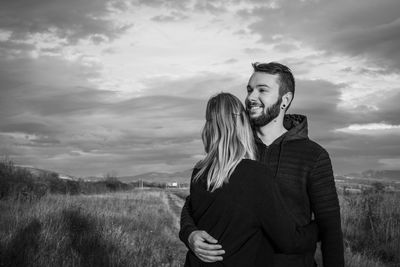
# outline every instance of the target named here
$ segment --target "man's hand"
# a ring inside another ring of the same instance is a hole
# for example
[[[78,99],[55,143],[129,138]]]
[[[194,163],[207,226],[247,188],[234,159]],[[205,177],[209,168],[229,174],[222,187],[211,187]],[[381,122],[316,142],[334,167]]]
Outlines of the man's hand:
[[[214,262],[223,260],[222,255],[226,252],[222,250],[222,246],[216,243],[219,242],[205,231],[198,230],[194,231],[189,235],[188,240],[189,245],[192,251],[198,258],[204,262]]]

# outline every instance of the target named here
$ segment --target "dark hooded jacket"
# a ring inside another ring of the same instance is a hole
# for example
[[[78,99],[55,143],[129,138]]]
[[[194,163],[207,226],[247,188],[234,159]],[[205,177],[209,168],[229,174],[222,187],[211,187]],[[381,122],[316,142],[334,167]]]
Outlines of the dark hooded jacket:
[[[343,242],[340,217],[340,209],[333,174],[331,162],[328,153],[319,145],[308,138],[307,120],[305,116],[292,114],[285,116],[284,125],[288,131],[267,147],[257,136],[256,141],[258,152],[258,160],[267,165],[272,171],[286,205],[293,215],[299,225],[305,225],[309,223],[314,215],[320,232],[321,246],[324,267],[340,267],[344,266]],[[274,260],[274,266],[281,267],[307,267],[314,266],[314,252],[302,254],[283,254],[277,248]],[[179,235],[181,240],[187,245],[189,235],[193,230],[198,230],[191,216],[189,201],[186,201],[181,213],[181,229]]]

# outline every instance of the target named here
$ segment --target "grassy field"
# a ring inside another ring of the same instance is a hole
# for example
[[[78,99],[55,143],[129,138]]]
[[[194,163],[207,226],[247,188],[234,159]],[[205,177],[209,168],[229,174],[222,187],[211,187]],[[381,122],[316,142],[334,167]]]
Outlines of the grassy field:
[[[34,203],[10,201],[6,200],[0,202],[1,215],[0,220],[0,266],[151,266],[180,266],[184,260],[186,248],[177,238],[178,216],[182,203],[181,199],[162,191],[134,190],[130,192],[98,195],[80,195],[76,196],[60,195],[49,195]]]
[[[347,195],[340,195],[339,198],[341,206],[342,226],[346,246],[353,251],[367,256],[372,259],[385,263],[387,265],[357,265],[360,266],[400,266],[400,193],[376,193],[372,192],[367,194]]]
[[[339,194],[339,200],[341,208],[342,229],[344,235],[346,267],[380,267],[389,266],[391,267],[400,266],[400,193],[393,193],[377,192],[372,190],[363,194]],[[188,194],[187,190],[178,189],[170,190],[183,200]],[[318,266],[322,266],[320,249],[318,249],[316,255]]]
[[[31,201],[19,201],[8,199],[0,200],[0,266],[182,266],[187,248],[178,240],[179,215],[187,190],[177,189],[164,190],[160,189],[144,190],[136,189],[126,192],[101,194],[93,195],[47,195],[39,200]],[[378,193],[339,196],[342,210],[342,222],[346,248],[345,255],[347,267],[360,267],[400,266],[400,194]],[[318,250],[316,257],[320,263],[321,256]]]
[[[339,199],[341,210],[342,227],[345,247],[345,261],[347,267],[400,267],[400,194],[386,193],[376,193],[372,192],[367,194],[339,195]],[[318,264],[322,266],[321,255],[320,250],[317,250],[316,257]]]

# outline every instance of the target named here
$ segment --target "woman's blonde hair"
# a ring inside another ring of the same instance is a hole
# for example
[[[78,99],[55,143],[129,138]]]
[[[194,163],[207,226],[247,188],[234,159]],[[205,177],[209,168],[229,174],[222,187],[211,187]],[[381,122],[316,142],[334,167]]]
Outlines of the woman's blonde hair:
[[[196,168],[200,170],[195,174],[194,181],[198,180],[207,170],[207,189],[212,192],[223,185],[224,182],[228,182],[230,176],[236,167],[243,158],[255,159],[256,151],[253,134],[251,128],[244,106],[238,98],[231,94],[227,93],[220,93],[215,96],[211,97],[207,104],[206,115],[206,122],[202,132],[202,138],[205,149],[206,155],[204,159],[197,163]]]

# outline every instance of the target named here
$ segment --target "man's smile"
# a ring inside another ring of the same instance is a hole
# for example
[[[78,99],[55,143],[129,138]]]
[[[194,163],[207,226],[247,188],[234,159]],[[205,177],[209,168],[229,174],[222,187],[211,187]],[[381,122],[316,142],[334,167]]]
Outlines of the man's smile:
[[[262,111],[264,107],[264,105],[256,103],[249,103],[247,106],[249,112],[252,113],[257,113]]]

